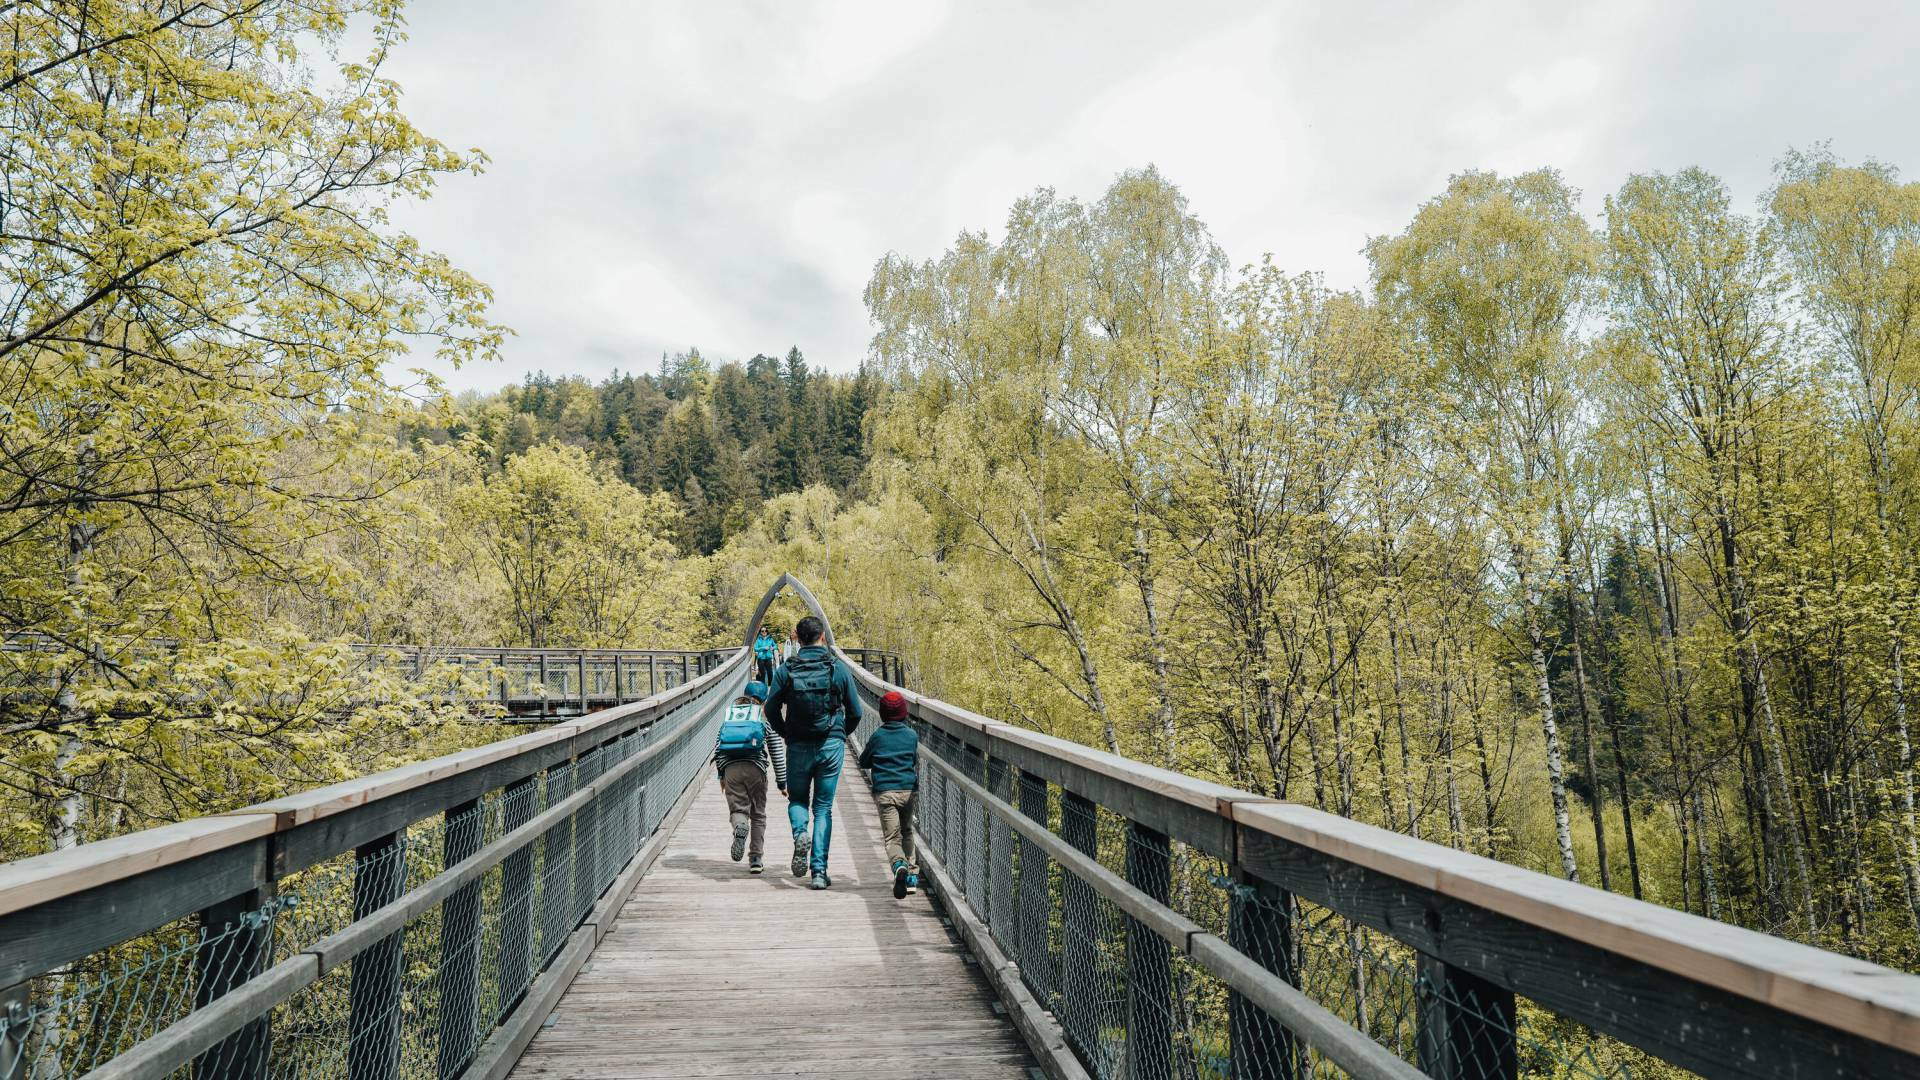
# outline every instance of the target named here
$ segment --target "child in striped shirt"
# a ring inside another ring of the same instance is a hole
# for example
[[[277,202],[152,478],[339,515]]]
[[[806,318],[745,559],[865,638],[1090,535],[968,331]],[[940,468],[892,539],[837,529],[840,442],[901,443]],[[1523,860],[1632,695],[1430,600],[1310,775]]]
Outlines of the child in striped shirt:
[[[750,874],[760,874],[764,871],[763,850],[766,816],[767,774],[770,763],[776,788],[784,795],[787,789],[785,740],[766,723],[762,709],[768,691],[764,684],[756,680],[748,683],[723,720],[716,741],[714,759],[728,804],[733,834],[730,856],[736,863],[748,854]]]

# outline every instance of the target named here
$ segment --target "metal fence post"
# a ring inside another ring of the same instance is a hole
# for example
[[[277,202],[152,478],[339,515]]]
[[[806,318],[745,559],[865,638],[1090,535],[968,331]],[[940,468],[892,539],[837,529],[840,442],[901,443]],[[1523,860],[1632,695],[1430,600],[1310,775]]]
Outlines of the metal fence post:
[[[500,989],[497,1014],[504,1017],[517,1005],[528,984],[533,888],[531,873],[534,846],[530,843],[508,855],[502,862],[502,893],[503,907],[498,937],[499,957],[496,965]],[[508,834],[523,826],[535,813],[537,777],[529,776],[507,786],[502,795],[503,834]]]
[[[1062,957],[1059,1008],[1064,1037],[1085,1062],[1097,1061],[1099,1054],[1097,1020],[1099,931],[1095,928],[1098,912],[1097,896],[1090,884],[1070,872],[1063,875],[1062,916]],[[1097,860],[1097,806],[1091,799],[1063,788],[1060,834],[1067,844]]]
[[[348,1034],[348,1080],[389,1080],[397,1075],[400,1050],[403,941],[404,928],[366,950],[351,961]],[[360,920],[403,895],[406,879],[404,832],[393,832],[357,848],[353,887],[353,919]]]
[[[1174,1006],[1172,957],[1168,943],[1146,926],[1129,916],[1126,921],[1127,1007],[1126,1055],[1129,1080],[1172,1080],[1173,1033],[1172,1010]],[[1170,903],[1170,840],[1165,834],[1129,820],[1124,873],[1128,882],[1164,906]]]
[[[539,686],[539,715],[544,717],[549,715],[548,694],[548,685],[547,654],[542,651],[537,654],[537,674]]]
[[[0,990],[0,1080],[24,1080],[28,1076],[27,1043],[31,1022],[28,1017],[31,995],[31,982],[23,982]]]
[[[589,711],[589,696],[587,676],[588,671],[586,651],[582,649],[577,658],[579,689],[580,712],[584,717]]]
[[[976,811],[970,808],[962,811],[970,819],[962,823],[963,853],[959,869],[969,901],[982,924],[991,925],[991,890],[987,883],[991,864],[991,834],[988,826],[991,820],[991,812],[984,804],[977,808],[981,826],[977,844],[973,839],[971,818]],[[986,786],[986,761],[983,752],[975,746],[965,745],[963,749],[964,773],[977,783]],[[963,804],[972,802],[963,798]]]
[[[261,911],[276,894],[271,884],[239,894],[198,914],[203,942],[231,932],[230,943],[196,950],[194,1008],[202,1008],[266,970],[272,959],[273,922],[269,913]],[[236,1080],[265,1076],[270,1051],[271,1031],[269,1016],[258,1017],[194,1060],[194,1080]]]
[[[573,891],[573,917],[569,925],[586,916],[599,892],[596,879],[598,870],[600,799],[596,793],[575,814],[575,857]],[[601,745],[578,757],[576,789],[590,783],[604,772],[606,747]]]
[[[1049,1004],[1057,983],[1057,968],[1051,942],[1051,901],[1048,858],[1039,846],[1022,834],[1018,840],[1019,873],[1018,902],[1022,913],[1019,922],[1019,960],[1022,973],[1041,1001]],[[1049,827],[1048,786],[1044,776],[1022,770],[1017,777],[1019,808],[1023,814],[1044,828]]]
[[[1230,901],[1229,939],[1234,948],[1261,966],[1297,987],[1300,981],[1294,963],[1292,897],[1267,882],[1240,871],[1235,887],[1237,894]],[[1236,992],[1228,992],[1229,1049],[1234,1080],[1297,1080],[1301,1075],[1301,1057],[1294,1035]]]
[[[574,821],[570,817],[552,824],[543,838],[540,923],[542,930],[540,968],[560,949],[572,928],[566,916],[571,907],[573,835]],[[571,795],[576,785],[577,764],[563,763],[548,769],[545,806],[550,809]]]
[[[1514,993],[1425,954],[1419,954],[1417,1058],[1420,1069],[1436,1080],[1515,1080],[1519,1075],[1516,1030],[1516,1006]]]
[[[478,975],[480,879],[457,889],[442,905],[438,1069],[439,1076],[445,1080],[463,1069],[474,1051]],[[480,849],[484,822],[477,801],[467,801],[450,808],[444,813],[443,866],[450,868]]]

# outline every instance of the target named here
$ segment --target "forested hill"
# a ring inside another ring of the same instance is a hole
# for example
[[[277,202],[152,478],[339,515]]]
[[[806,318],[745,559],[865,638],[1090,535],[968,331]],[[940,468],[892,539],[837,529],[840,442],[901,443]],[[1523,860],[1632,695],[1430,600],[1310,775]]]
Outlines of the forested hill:
[[[639,491],[672,494],[684,512],[675,537],[683,553],[709,554],[749,523],[768,498],[821,483],[844,496],[864,468],[863,421],[878,392],[878,379],[865,367],[851,376],[813,370],[796,346],[780,358],[760,354],[745,362],[710,363],[697,348],[664,359],[659,374],[616,374],[596,384],[583,377],[536,374],[494,394],[464,394],[453,403],[454,419],[446,422],[414,421],[407,430],[413,439],[443,443],[470,434],[478,437],[495,468],[541,443],[556,442],[581,448]]]

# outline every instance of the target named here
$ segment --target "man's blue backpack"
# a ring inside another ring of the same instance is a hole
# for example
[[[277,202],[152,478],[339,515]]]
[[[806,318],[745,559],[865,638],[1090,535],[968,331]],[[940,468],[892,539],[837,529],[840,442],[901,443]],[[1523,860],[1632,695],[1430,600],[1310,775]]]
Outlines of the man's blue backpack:
[[[761,759],[766,743],[766,732],[764,722],[754,714],[754,706],[737,704],[732,706],[720,729],[715,758],[724,761]]]

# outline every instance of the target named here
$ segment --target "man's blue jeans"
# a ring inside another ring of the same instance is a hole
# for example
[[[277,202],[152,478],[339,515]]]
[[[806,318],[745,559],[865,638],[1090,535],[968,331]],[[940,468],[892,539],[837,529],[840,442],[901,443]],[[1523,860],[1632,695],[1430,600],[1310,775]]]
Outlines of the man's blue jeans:
[[[788,810],[791,829],[796,840],[808,829],[811,810],[812,844],[809,867],[813,874],[825,874],[832,830],[832,809],[842,768],[845,749],[844,739],[837,734],[819,743],[788,742]]]

